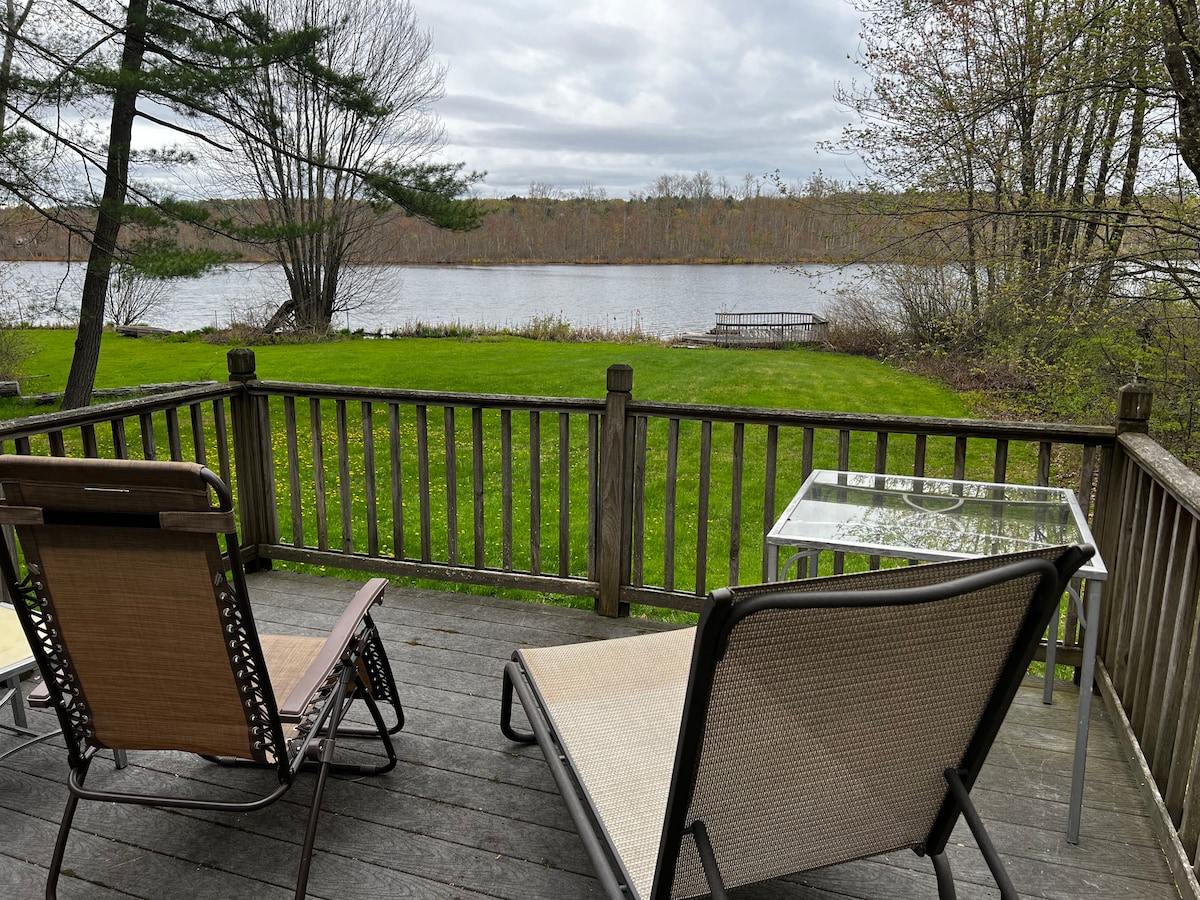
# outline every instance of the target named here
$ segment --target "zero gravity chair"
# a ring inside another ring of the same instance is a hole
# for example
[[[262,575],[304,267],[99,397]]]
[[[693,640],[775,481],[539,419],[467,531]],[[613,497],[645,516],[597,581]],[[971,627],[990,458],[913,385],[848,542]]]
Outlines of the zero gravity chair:
[[[267,806],[291,788],[305,762],[317,770],[294,896],[304,897],[323,792],[330,770],[373,775],[391,770],[397,759],[390,737],[404,725],[391,668],[368,611],[381,600],[386,581],[374,578],[358,591],[327,636],[258,635],[248,599],[230,492],[215,473],[192,463],[59,459],[0,455],[0,523],[14,526],[24,561],[24,575],[8,552],[0,552],[0,565],[67,741],[70,792],[49,869],[46,897],[53,898],[76,808],[80,799],[180,808],[247,812]],[[260,765],[276,772],[260,798],[241,802],[96,789],[84,785],[91,761],[100,749],[186,751],[220,762]],[[362,765],[333,761],[335,739],[348,734],[379,738],[384,755]],[[363,700],[373,727],[343,725],[344,716],[355,699]],[[379,705],[391,706],[395,721],[386,722]],[[224,558],[217,537],[224,535]]]
[[[1005,899],[1017,896],[968,794],[1071,574],[1094,553],[1091,547],[1066,547],[1018,555],[895,568],[853,575],[719,590],[709,595],[696,628],[590,643],[517,651],[505,670],[500,727],[511,740],[540,744],[608,897],[660,900],[708,895],[721,900],[729,888],[907,848],[932,858],[941,900],[953,900],[954,884],[944,849],[962,813]],[[513,689],[521,700],[533,733],[522,732],[512,724]]]

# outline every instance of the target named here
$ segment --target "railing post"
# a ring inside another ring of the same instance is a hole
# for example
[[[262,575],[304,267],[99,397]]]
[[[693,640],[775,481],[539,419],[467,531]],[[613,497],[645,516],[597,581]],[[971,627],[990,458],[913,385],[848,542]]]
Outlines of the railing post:
[[[1118,434],[1131,431],[1143,433],[1147,433],[1152,404],[1152,390],[1149,385],[1136,382],[1122,386],[1119,390],[1116,428]]]
[[[626,408],[633,386],[633,370],[629,365],[618,364],[608,367],[606,406],[602,427],[601,442],[598,545],[598,572],[599,594],[595,608],[599,614],[614,617],[628,614],[628,603],[620,602],[620,588],[630,580],[630,550],[632,535],[632,469],[628,455]]]
[[[1113,620],[1114,612],[1122,602],[1120,587],[1123,581],[1113,569],[1121,557],[1122,540],[1130,536],[1130,527],[1122,521],[1122,513],[1125,508],[1125,495],[1127,459],[1119,437],[1125,433],[1147,433],[1152,405],[1152,390],[1148,384],[1134,382],[1121,387],[1118,392],[1115,431],[1117,438],[1111,451],[1102,456],[1101,478],[1098,483],[1097,501],[1093,522],[1093,529],[1101,556],[1110,570],[1110,582],[1101,616],[1102,622],[1098,635],[1098,650],[1100,658],[1111,668],[1112,661],[1108,657],[1108,623]]]
[[[273,461],[266,398],[256,397],[249,392],[248,383],[257,379],[255,353],[248,348],[233,348],[227,354],[229,381],[243,384],[243,389],[232,396],[231,409],[237,503],[239,511],[243,551],[249,571],[270,568],[270,560],[258,556],[258,545],[278,543]]]

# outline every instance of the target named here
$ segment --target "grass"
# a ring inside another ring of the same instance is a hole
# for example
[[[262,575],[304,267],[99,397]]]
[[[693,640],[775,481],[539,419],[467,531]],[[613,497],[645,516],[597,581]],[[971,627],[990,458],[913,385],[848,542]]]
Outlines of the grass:
[[[270,380],[544,396],[604,397],[607,366],[623,362],[634,367],[634,397],[646,400],[869,413],[968,417],[968,406],[957,394],[939,385],[872,360],[805,349],[787,351],[706,349],[688,350],[664,346],[609,343],[565,344],[506,337],[462,339],[355,340],[255,347],[259,377]],[[226,346],[196,340],[131,338],[105,334],[95,387],[118,387],[155,382],[226,379]],[[24,333],[33,350],[22,385],[23,393],[60,392],[65,387],[75,333],[63,330],[32,330]]]
[[[965,400],[936,383],[869,359],[804,349],[784,351],[716,349],[688,350],[653,344],[593,343],[553,343],[505,336],[459,339],[344,340],[321,343],[256,346],[258,376],[268,380],[539,396],[604,397],[607,367],[618,362],[634,367],[634,397],[647,400],[881,414],[970,417]],[[225,380],[227,346],[192,338],[129,338],[105,334],[96,382],[98,389],[168,381]],[[34,329],[23,334],[33,351],[26,365],[23,393],[62,391],[69,368],[74,332]],[[557,486],[552,449],[543,462],[543,530],[549,548],[554,546]],[[677,581],[685,584],[694,549],[681,534],[677,551]],[[717,559],[725,548],[718,546],[728,512],[713,508],[710,519]],[[762,515],[752,507],[758,488],[747,484],[746,529],[752,532]],[[650,468],[662,469],[663,435],[650,434]],[[18,401],[4,401],[0,416],[11,417],[42,410]],[[661,507],[663,486],[653,477],[648,485],[647,510]],[[872,448],[863,442],[852,456],[852,467],[870,468]],[[459,459],[460,491],[469,496],[470,457]],[[713,459],[714,489],[728,467],[727,452]],[[698,436],[690,433],[681,443],[681,454],[695,456]],[[798,451],[781,443],[781,465],[794,465]],[[687,614],[639,608],[633,612],[686,620]],[[679,482],[681,511],[696,486]],[[754,580],[755,562],[748,553],[743,564],[744,579]],[[572,537],[572,557],[584,552],[585,535]],[[760,436],[748,441],[747,456],[761,455]],[[573,487],[572,507],[582,508],[587,499]],[[713,446],[729,443],[720,425]],[[553,598],[554,602],[589,605],[577,598]],[[655,552],[648,553],[651,569],[661,566]],[[834,447],[819,448],[819,455],[829,457]],[[661,521],[651,518],[651,531],[661,528]],[[379,433],[376,443],[386,445],[386,434]],[[301,458],[307,454],[307,441],[301,441]],[[518,451],[517,466],[529,463]],[[894,449],[905,455],[898,436]],[[355,511],[356,532],[363,518]],[[284,466],[283,447],[276,448]],[[552,570],[553,559],[542,563]]]

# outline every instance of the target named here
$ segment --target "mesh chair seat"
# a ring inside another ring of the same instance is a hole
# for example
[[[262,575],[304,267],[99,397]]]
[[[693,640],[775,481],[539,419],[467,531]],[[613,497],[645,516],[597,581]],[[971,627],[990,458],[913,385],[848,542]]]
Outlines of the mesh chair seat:
[[[697,628],[581,645],[519,650],[505,669],[501,727],[512,740],[540,743],[609,897],[663,900],[709,894],[723,898],[725,889],[905,848],[932,857],[942,898],[955,896],[944,847],[960,814],[967,819],[1005,899],[1017,895],[969,799],[969,790],[1071,575],[1092,553],[1091,548],[1056,548],[1046,551],[725,590],[710,595]],[[533,732],[520,732],[511,723],[513,692],[521,699]]]
[[[666,807],[687,686],[696,628],[687,628],[665,633],[521,651],[522,662],[573,768],[605,826],[621,864],[641,896],[648,896]]]

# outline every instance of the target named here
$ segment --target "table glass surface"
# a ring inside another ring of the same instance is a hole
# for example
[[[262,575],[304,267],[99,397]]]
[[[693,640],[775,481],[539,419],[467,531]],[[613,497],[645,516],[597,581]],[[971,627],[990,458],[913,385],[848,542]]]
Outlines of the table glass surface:
[[[1010,553],[1068,544],[1096,544],[1074,494],[1067,489],[863,473],[815,470],[767,536],[770,544],[863,552],[928,560],[951,559]],[[1079,572],[1083,576],[1103,579],[1107,573],[1097,557]]]

